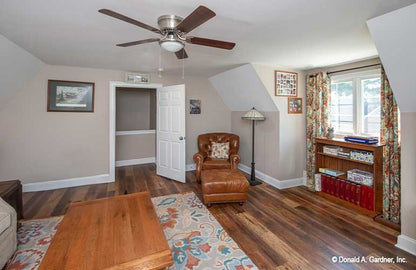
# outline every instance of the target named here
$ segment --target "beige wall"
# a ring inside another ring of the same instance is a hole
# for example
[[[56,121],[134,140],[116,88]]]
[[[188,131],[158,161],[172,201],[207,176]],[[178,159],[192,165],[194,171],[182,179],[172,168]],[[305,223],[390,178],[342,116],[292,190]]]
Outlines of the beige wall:
[[[265,151],[263,158],[268,171],[274,172],[271,176],[279,180],[285,180],[303,177],[303,172],[306,167],[306,143],[305,92],[305,73],[301,71],[292,70],[285,68],[268,66],[253,64],[254,67],[259,77],[265,86],[271,98],[278,108],[279,112],[271,115],[271,119],[266,119],[265,122],[269,120],[273,121],[272,126],[276,125],[278,127],[267,131],[265,135],[273,146],[273,140],[276,140],[278,144],[276,151]],[[298,97],[301,97],[303,102],[303,114],[288,114],[288,97],[276,97],[274,83],[275,70],[280,70],[293,71],[298,73]],[[262,158],[258,156],[259,160]]]
[[[156,138],[155,134],[140,134],[136,135],[130,135],[116,136],[116,147],[115,149],[116,153],[115,160],[118,161],[155,157],[156,147]]]
[[[415,198],[416,190],[416,140],[415,142],[416,134],[416,112],[411,113],[401,113],[401,127],[402,131],[401,140],[402,150],[401,155],[401,222],[402,224],[401,233],[416,240],[416,202]]]
[[[257,121],[255,128],[255,156],[256,170],[260,171],[268,175],[276,177],[281,176],[280,171],[283,170],[276,165],[279,163],[279,140],[278,136],[279,132],[279,112],[262,112],[266,119],[265,121]],[[240,136],[240,148],[239,153],[241,157],[241,163],[251,168],[252,152],[252,122],[241,118],[246,112],[232,112],[231,125],[232,132]]]
[[[336,65],[329,67],[325,67],[312,69],[305,71],[305,74],[313,74],[319,72],[331,72],[336,71],[353,68],[370,65],[377,64],[381,63],[380,59],[377,57],[371,59],[360,61],[349,63],[348,64]],[[378,67],[367,67],[369,68],[365,68],[357,70],[355,71],[364,71],[374,69]],[[345,74],[349,72],[354,72],[352,71],[347,71],[343,72],[340,72],[335,74],[340,75]]]
[[[0,110],[0,180],[21,179],[23,183],[29,183],[105,174],[109,173],[109,81],[123,81],[125,73],[121,71],[62,66],[46,65],[32,80],[25,85],[17,95]],[[202,115],[189,115],[189,104],[187,105],[186,126],[187,145],[186,149],[187,163],[192,163],[192,156],[197,150],[196,140],[198,134],[211,131],[230,131],[230,118],[231,114],[210,84],[207,78],[186,76],[185,82],[178,76],[165,76],[161,80],[154,73],[151,77],[153,83],[161,83],[165,85],[180,84],[186,84],[187,104],[191,98],[202,98]],[[95,82],[95,113],[63,113],[46,111],[46,92],[48,79],[71,80],[78,81]]]
[[[193,155],[198,152],[197,143],[197,136],[200,134],[212,132],[230,132],[231,113],[209,81],[208,78],[195,76],[189,77],[185,75],[186,95],[186,163],[189,164],[193,163]],[[201,99],[201,114],[189,114],[189,99]],[[163,81],[165,85],[172,85],[183,84],[183,80],[175,76],[164,76]]]
[[[156,89],[125,88],[116,88],[116,131],[145,130],[155,129],[156,123],[156,109],[155,105],[156,99]]]

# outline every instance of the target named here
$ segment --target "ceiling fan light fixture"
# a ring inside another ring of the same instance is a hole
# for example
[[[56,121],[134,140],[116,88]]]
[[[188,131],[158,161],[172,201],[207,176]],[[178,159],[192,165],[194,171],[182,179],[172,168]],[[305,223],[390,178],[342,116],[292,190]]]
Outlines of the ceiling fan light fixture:
[[[178,41],[173,41],[168,40],[164,41],[161,41],[160,43],[161,47],[167,51],[172,52],[176,52],[181,50],[184,46],[184,44]]]
[[[178,38],[177,38],[175,34],[170,34],[160,40],[159,43],[161,47],[167,51],[172,52],[176,52],[181,50],[184,46],[184,42]]]

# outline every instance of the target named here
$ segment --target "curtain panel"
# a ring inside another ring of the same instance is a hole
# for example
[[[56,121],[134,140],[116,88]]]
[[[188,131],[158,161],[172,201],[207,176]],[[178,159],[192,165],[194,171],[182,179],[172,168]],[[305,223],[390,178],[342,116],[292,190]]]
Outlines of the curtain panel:
[[[315,144],[314,137],[321,137],[325,135],[330,121],[329,112],[330,114],[330,78],[327,73],[319,72],[319,73],[307,76],[307,95],[306,99],[307,105],[306,111],[307,127],[306,131],[307,155],[306,165],[307,173],[307,187],[313,191],[315,188],[315,181],[314,177],[316,170],[315,166],[316,162],[315,157]]]
[[[383,219],[396,223],[400,223],[400,157],[401,153],[400,144],[399,121],[399,110],[387,77],[383,67],[382,69],[381,78],[381,121],[380,140],[385,146],[383,150],[383,168],[384,172],[383,189]]]

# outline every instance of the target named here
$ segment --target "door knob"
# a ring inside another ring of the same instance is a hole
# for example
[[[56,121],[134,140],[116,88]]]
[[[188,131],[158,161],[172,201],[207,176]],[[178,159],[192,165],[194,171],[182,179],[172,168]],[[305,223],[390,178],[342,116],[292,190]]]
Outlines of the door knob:
[[[180,135],[179,140],[184,140],[186,138],[182,136],[181,137]]]

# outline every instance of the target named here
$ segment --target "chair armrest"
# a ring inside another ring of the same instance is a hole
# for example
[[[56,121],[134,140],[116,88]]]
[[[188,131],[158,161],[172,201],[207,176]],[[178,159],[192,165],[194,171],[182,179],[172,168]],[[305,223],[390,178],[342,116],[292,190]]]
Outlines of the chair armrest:
[[[193,159],[195,161],[196,165],[196,179],[199,184],[201,181],[201,179],[202,165],[204,161],[207,156],[207,154],[202,152],[197,152],[199,153],[194,154]]]
[[[207,156],[207,154],[202,152],[197,152],[199,153],[194,154],[193,159],[195,162],[195,163],[199,164],[197,163],[202,163],[205,159]]]
[[[240,154],[230,154],[230,155],[229,159],[230,157],[231,168],[233,169],[237,169],[238,167],[238,163],[239,163],[241,159],[239,155]]]

